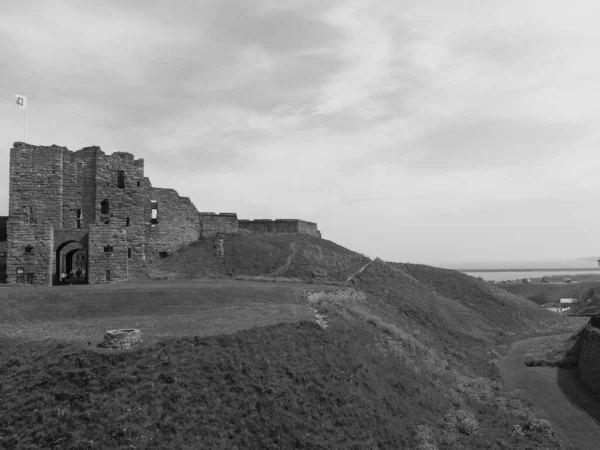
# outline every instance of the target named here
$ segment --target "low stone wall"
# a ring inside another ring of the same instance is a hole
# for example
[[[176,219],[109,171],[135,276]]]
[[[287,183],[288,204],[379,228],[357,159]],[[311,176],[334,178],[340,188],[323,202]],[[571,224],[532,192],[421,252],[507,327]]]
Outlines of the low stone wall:
[[[588,325],[584,330],[584,335],[579,362],[579,367],[580,375],[583,381],[598,394],[600,394],[600,329]]]
[[[256,233],[280,233],[303,234],[312,236],[321,237],[321,234],[318,229],[316,223],[297,219],[257,219],[253,220],[238,220],[238,228],[246,230]]]
[[[119,349],[130,348],[131,346],[142,342],[140,329],[116,329],[107,331],[104,337],[104,341],[98,345],[98,347],[105,348]]]

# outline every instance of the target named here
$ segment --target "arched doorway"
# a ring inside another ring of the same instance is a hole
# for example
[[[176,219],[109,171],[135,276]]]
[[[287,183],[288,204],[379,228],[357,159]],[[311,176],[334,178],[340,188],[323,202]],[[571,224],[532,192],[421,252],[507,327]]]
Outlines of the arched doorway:
[[[54,285],[61,285],[87,284],[88,280],[88,263],[87,250],[83,244],[79,241],[73,240],[68,240],[61,244],[56,250]]]

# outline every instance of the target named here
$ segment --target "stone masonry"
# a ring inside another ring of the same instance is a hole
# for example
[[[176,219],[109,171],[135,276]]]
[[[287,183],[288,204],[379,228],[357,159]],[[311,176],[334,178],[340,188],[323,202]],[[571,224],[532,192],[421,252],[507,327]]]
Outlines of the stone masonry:
[[[107,155],[98,147],[87,147],[77,151],[57,146],[35,146],[17,141],[10,152],[9,219],[0,221],[0,234],[5,226],[7,239],[6,278],[9,284],[19,283],[38,285],[60,284],[60,274],[73,266],[73,260],[85,261],[84,281],[91,284],[127,282],[130,268],[140,268],[199,239],[234,234],[243,229],[256,233],[297,233],[320,236],[316,223],[293,219],[238,221],[236,213],[199,213],[189,198],[180,196],[175,190],[153,187],[149,179],[144,176],[144,161],[129,153],[119,152]]]

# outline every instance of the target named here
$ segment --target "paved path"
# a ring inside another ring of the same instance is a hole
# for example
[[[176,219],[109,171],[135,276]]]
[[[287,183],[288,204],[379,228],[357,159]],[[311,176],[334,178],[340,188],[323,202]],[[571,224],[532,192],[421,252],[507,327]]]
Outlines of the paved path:
[[[577,370],[548,367],[528,367],[523,364],[524,356],[531,347],[553,338],[553,336],[532,338],[514,343],[511,347],[507,355],[500,359],[500,370],[507,387],[520,389],[525,396],[545,411],[557,432],[561,435],[578,450],[600,450],[600,399],[581,382]]]

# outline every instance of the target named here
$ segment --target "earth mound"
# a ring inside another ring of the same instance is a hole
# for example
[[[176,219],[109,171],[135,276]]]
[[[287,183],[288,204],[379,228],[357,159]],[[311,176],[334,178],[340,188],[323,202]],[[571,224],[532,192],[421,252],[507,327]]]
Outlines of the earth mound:
[[[180,279],[234,277],[239,276],[301,279],[318,282],[331,281],[343,282],[371,260],[367,257],[347,249],[331,241],[316,237],[288,234],[273,235],[245,233],[202,239],[181,250],[158,261],[146,271],[153,279]]]

